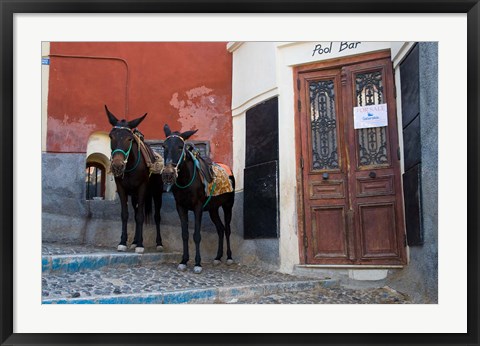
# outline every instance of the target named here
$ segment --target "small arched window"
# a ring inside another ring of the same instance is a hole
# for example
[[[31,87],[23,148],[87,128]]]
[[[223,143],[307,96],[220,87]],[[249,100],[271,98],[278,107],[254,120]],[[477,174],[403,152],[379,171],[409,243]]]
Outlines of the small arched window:
[[[105,199],[105,167],[99,163],[95,162],[87,162],[86,171],[86,200],[101,199]]]

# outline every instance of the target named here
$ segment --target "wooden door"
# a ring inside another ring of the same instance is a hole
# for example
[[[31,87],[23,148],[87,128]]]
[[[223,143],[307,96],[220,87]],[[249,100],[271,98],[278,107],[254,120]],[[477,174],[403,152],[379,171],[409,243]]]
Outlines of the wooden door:
[[[298,106],[297,113],[297,134],[299,138],[299,171],[302,189],[301,228],[301,253],[303,262],[309,264],[348,264],[397,265],[405,263],[403,208],[400,168],[393,72],[390,58],[376,55],[342,62],[337,60],[330,66],[324,63],[320,66],[302,67],[296,69]],[[355,107],[386,104],[389,125],[382,127],[355,129],[353,115]]]

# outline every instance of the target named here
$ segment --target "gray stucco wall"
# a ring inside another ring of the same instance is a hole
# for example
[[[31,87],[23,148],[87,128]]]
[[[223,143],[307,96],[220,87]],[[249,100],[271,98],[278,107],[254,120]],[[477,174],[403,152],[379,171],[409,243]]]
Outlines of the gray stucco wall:
[[[109,201],[85,200],[85,175],[86,159],[84,154],[42,153],[42,242],[57,242],[71,244],[84,244],[116,248],[119,242],[121,233],[120,208],[119,200]],[[231,241],[234,260],[245,264],[256,263],[265,267],[274,268],[278,267],[279,262],[278,253],[278,239],[258,240],[243,240],[243,192],[237,192],[236,195],[231,227],[232,231]],[[163,197],[161,229],[163,243],[167,251],[182,252],[180,224],[172,193],[164,193]],[[216,253],[218,238],[216,229],[206,212],[202,219],[202,233],[201,252],[203,261],[212,261]],[[154,225],[144,225],[144,247],[155,247],[156,234]],[[134,215],[133,210],[129,204],[129,223],[128,227],[129,241],[133,240],[134,226]],[[189,246],[190,258],[194,258],[194,244],[192,238]],[[189,214],[190,235],[193,235],[193,213]]]
[[[400,271],[393,271],[388,279],[388,284],[401,291],[408,293],[416,302],[431,303],[438,303],[438,43],[419,43],[420,118],[421,136],[421,186],[424,245],[409,247],[410,259],[408,266]]]

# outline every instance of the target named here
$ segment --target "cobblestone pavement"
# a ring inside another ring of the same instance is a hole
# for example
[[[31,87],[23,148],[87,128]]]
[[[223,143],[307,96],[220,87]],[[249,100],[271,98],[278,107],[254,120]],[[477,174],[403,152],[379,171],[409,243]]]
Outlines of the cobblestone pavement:
[[[184,272],[178,271],[176,263],[145,263],[140,265],[120,265],[116,267],[107,266],[99,269],[70,272],[43,272],[42,277],[42,298],[45,303],[62,300],[67,303],[84,299],[84,303],[98,303],[99,298],[104,303],[162,303],[187,302],[194,303],[206,297],[202,302],[213,303],[259,304],[399,304],[410,303],[409,298],[388,287],[356,289],[341,287],[333,280],[322,280],[265,270],[255,266],[236,264],[228,266],[224,263],[217,266],[207,263],[203,264],[203,273],[193,274],[193,264],[189,263],[188,269]],[[55,244],[44,244],[41,249],[44,256],[60,255],[103,254],[107,255],[116,253],[115,249]],[[155,252],[155,249],[146,249],[146,252]],[[176,299],[183,295],[184,301]]]
[[[175,264],[161,264],[157,265],[147,265],[132,267],[108,268],[74,273],[46,274],[42,276],[42,295],[44,299],[67,298],[83,298],[117,296],[132,294],[143,294],[226,287],[242,287],[248,285],[259,285],[280,282],[305,282],[308,278],[267,271],[258,268],[236,264],[229,266],[222,264],[216,267],[205,265],[203,274],[195,274],[190,270],[183,272],[178,271]],[[314,303],[339,304],[394,304],[409,303],[408,298],[390,288],[348,289],[340,287],[318,287],[304,292],[285,292],[244,299],[228,299],[220,303],[259,304],[310,304]]]
[[[320,288],[313,290],[298,292],[287,292],[279,294],[275,294],[254,298],[234,300],[226,303],[249,304],[409,304],[410,302],[406,296],[386,286],[381,288],[357,289],[356,290],[339,287]]]
[[[309,280],[304,277],[300,277],[268,271],[259,268],[234,264],[230,266],[223,264],[216,266],[209,264],[203,264],[204,271],[200,274],[193,274],[191,264],[185,272],[177,271],[177,264],[150,264],[135,267],[124,266],[113,268],[108,267],[98,270],[84,271],[72,273],[46,274],[42,275],[42,296],[50,298],[72,298],[121,294],[160,292],[200,288],[210,288],[214,287],[256,285],[274,282],[297,281]]]

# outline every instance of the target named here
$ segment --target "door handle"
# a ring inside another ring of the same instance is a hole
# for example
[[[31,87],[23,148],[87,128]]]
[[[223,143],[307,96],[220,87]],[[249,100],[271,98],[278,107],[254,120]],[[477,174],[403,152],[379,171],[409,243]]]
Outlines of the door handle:
[[[323,179],[324,180],[330,179],[329,178],[329,173],[323,173],[322,177]]]
[[[376,177],[376,173],[373,171],[372,170],[369,174],[370,179],[371,178],[375,178]]]

